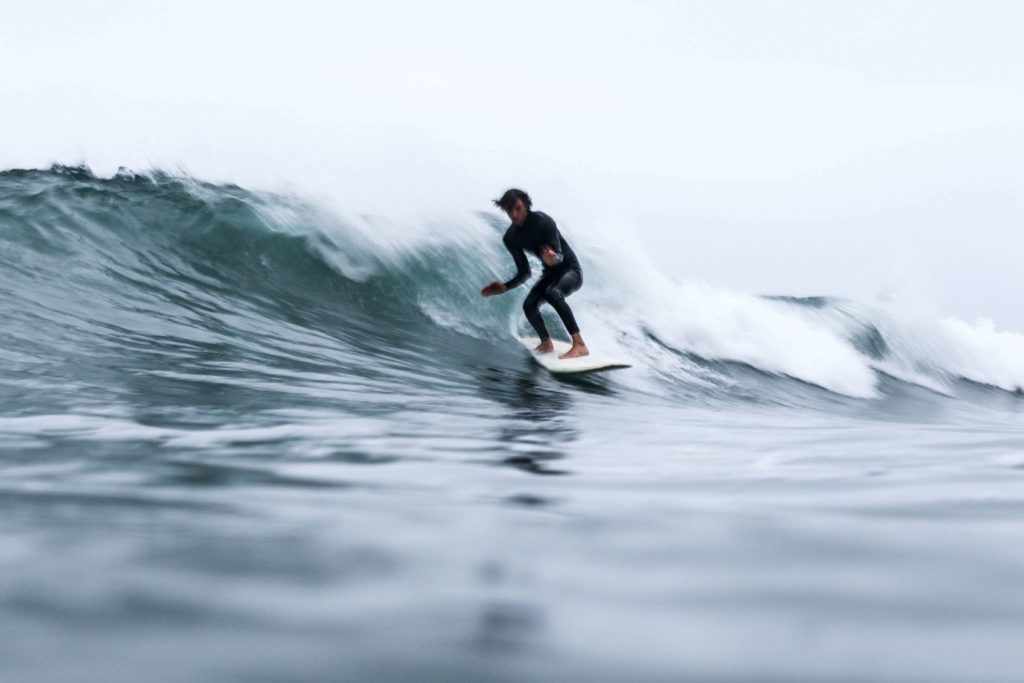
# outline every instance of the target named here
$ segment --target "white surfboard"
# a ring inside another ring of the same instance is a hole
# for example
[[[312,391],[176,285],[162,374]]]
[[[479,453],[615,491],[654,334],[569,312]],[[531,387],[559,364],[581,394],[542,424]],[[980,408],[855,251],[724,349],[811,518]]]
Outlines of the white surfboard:
[[[539,338],[525,337],[517,337],[518,341],[529,350],[535,361],[554,374],[572,374],[593,372],[631,367],[631,364],[621,359],[598,355],[592,353],[587,356],[560,360],[559,356],[571,348],[571,344],[563,341],[553,340],[554,351],[550,353],[539,353],[532,351],[540,342]]]

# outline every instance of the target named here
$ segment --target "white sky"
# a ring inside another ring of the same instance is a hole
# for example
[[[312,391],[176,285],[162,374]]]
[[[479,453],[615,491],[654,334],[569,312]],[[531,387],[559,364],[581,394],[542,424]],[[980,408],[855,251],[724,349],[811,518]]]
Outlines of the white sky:
[[[487,208],[488,200],[510,185],[524,186],[578,243],[592,230],[611,231],[647,250],[671,273],[757,293],[828,294],[871,300],[882,290],[963,318],[992,317],[999,328],[1023,331],[1024,172],[1024,5],[1014,2],[440,2],[197,3],[67,2],[15,3],[5,8],[0,27],[0,167],[21,167],[85,161],[104,174],[119,167],[184,169],[201,178],[299,192],[328,199],[345,210],[462,212]]]

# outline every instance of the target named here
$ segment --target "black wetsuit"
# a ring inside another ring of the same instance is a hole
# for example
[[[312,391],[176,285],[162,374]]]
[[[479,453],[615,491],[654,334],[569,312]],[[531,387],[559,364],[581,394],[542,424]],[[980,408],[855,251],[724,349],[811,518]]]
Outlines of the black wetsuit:
[[[544,265],[541,277],[528,293],[523,305],[526,316],[542,341],[550,338],[539,311],[539,304],[545,300],[555,309],[570,335],[578,333],[579,329],[565,298],[578,289],[582,283],[582,273],[580,263],[572,249],[559,232],[553,219],[541,212],[529,211],[525,220],[521,225],[510,225],[503,238],[504,244],[513,257],[517,268],[515,276],[504,284],[508,290],[523,283],[532,273],[524,251],[528,250],[540,258],[542,245],[547,245],[556,253],[557,263],[553,266]]]

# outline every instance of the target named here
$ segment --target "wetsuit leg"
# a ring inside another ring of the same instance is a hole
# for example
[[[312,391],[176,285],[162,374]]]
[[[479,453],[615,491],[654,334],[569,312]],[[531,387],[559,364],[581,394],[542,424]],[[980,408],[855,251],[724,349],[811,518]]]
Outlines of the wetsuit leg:
[[[523,309],[528,320],[542,341],[547,340],[549,336],[539,310],[539,305],[545,298],[544,294],[547,288],[552,284],[552,280],[546,277],[541,277],[528,293],[523,304]]]
[[[579,270],[571,269],[556,277],[543,289],[543,297],[556,311],[569,334],[573,335],[578,333],[579,329],[572,312],[565,299],[569,295],[579,289],[582,283],[582,275]]]

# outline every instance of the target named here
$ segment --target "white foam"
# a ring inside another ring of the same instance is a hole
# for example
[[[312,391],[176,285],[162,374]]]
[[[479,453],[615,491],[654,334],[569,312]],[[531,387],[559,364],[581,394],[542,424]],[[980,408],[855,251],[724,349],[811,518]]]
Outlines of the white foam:
[[[854,348],[843,336],[827,326],[809,320],[789,305],[692,280],[675,282],[658,270],[642,252],[635,250],[623,251],[598,248],[586,251],[598,271],[590,280],[598,291],[588,294],[589,301],[598,301],[604,326],[621,329],[625,326],[638,330],[646,329],[677,350],[692,353],[707,359],[741,362],[770,373],[789,376],[849,396],[867,398],[876,396],[876,378],[868,359]]]
[[[890,351],[889,363],[910,372],[921,373],[946,381],[953,379],[964,379],[1010,391],[1024,390],[1024,337],[1021,333],[997,330],[991,320],[981,320],[971,324],[955,318],[935,316],[895,306],[886,306],[877,308],[874,313]]]

